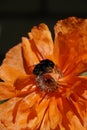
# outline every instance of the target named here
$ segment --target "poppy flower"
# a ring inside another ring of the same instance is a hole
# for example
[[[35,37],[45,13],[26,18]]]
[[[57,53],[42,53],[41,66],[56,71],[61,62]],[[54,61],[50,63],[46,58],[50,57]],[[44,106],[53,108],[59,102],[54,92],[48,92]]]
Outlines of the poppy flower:
[[[87,130],[87,76],[83,74],[87,71],[87,19],[83,19],[74,17],[70,17],[63,20],[59,20],[54,27],[54,40],[53,40],[49,29],[46,24],[42,23],[38,26],[34,26],[28,34],[29,38],[22,37],[22,42],[12,48],[8,52],[0,67],[0,76],[1,80],[0,85],[0,99],[3,103],[0,104],[0,130]]]

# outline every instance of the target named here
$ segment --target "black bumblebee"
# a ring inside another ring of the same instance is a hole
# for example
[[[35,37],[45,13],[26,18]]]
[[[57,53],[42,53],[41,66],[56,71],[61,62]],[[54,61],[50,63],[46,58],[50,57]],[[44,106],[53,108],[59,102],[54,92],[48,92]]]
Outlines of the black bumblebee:
[[[35,67],[33,71],[33,74],[38,75],[44,74],[47,73],[51,73],[54,67],[54,63],[50,60],[49,59],[45,59],[45,60],[40,61],[40,63],[38,63]]]
[[[51,92],[55,90],[57,90],[55,89],[59,86],[58,85],[54,78],[50,75],[53,71],[54,67],[55,69],[55,64],[50,60],[49,59],[45,59],[45,60],[40,61],[40,63],[38,63],[35,67],[33,71],[33,75],[34,73],[37,77],[36,78],[36,83],[39,89],[42,90],[46,91],[47,92]]]

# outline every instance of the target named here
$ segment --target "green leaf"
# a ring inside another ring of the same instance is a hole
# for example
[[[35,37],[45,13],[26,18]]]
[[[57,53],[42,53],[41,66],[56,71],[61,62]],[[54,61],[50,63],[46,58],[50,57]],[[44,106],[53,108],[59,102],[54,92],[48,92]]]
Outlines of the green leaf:
[[[83,72],[79,75],[82,76],[87,76],[87,70],[86,72]]]
[[[0,104],[1,104],[9,100],[10,99],[3,99],[5,100],[0,100]]]

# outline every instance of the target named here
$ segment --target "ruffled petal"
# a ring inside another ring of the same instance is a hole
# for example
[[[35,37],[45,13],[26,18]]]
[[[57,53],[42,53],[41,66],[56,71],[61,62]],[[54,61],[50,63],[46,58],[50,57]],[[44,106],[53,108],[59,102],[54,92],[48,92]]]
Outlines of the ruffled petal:
[[[22,41],[23,55],[27,66],[29,70],[29,67],[34,65],[38,63],[39,61],[39,60],[36,54],[35,55],[36,51],[37,50],[34,51],[32,47],[32,43],[28,38],[24,37],[23,36]]]
[[[33,75],[24,75],[19,77],[15,80],[14,85],[14,86],[16,90],[20,90],[27,87],[28,86],[33,86],[35,83],[35,76]]]
[[[86,127],[82,125],[77,117],[78,116],[73,115],[75,116],[72,115],[70,121],[70,125],[69,123],[70,130],[86,130],[87,128],[87,127]]]
[[[74,127],[71,127],[70,123],[73,117],[79,118],[76,120],[78,120],[77,123],[78,124],[80,124],[81,128],[85,128],[83,129],[86,130],[87,124],[86,126],[87,116],[87,79],[83,77],[79,77],[73,76],[72,78],[72,74],[70,78],[70,76],[66,78],[66,81],[65,81],[67,84],[67,86],[62,86],[64,87],[63,89],[63,93],[62,91],[61,96],[58,100],[58,105],[59,109],[61,112],[63,118],[62,121],[62,125],[68,130],[72,129],[74,130]],[[78,130],[79,126],[77,124],[76,128],[76,130]],[[69,114],[71,115],[68,115]]]
[[[22,72],[16,68],[11,67],[10,65],[2,64],[2,66],[0,68],[0,77],[3,81],[10,82],[13,84],[15,80],[19,77],[26,74],[24,73],[26,72]]]
[[[3,100],[13,98],[15,95],[15,88],[12,86],[13,85],[7,82],[3,83],[5,82],[0,82],[0,100]]]
[[[43,24],[41,24],[38,26],[33,27],[30,33],[29,34],[30,39],[34,42],[35,45],[38,50],[38,54],[41,60],[42,59],[46,59],[47,58],[52,59],[53,51],[53,42],[50,31],[49,30],[47,26],[48,25],[46,25],[42,23]]]
[[[78,97],[82,98],[83,100],[87,101],[87,95],[86,97],[87,89],[87,80],[85,78],[81,77],[73,77],[72,79],[71,86],[70,90],[71,88],[70,92],[71,90],[75,96],[75,94],[79,96]],[[70,84],[70,81],[69,82]]]
[[[68,77],[62,79],[61,85],[63,81],[63,85],[64,83],[68,83],[64,85],[66,86],[62,86],[65,87],[62,89],[65,89],[64,94],[65,95],[69,97],[70,95],[71,93],[71,96],[73,92],[73,95],[78,95],[74,97],[76,98],[76,99],[80,97],[81,98],[86,101],[87,99],[87,94],[86,96],[87,92],[87,77],[85,76],[79,76],[81,77],[74,76],[70,75],[72,76],[69,75]]]
[[[50,123],[48,113],[48,111],[46,112],[41,125],[40,130],[50,130]]]
[[[48,110],[49,108],[49,119],[50,125],[50,129],[56,129],[60,122],[61,118],[61,116],[57,106],[57,101],[55,97],[52,97],[50,100],[49,106]]]
[[[25,74],[25,70],[23,62],[22,52],[21,48],[21,44],[18,44],[18,45],[9,50],[9,52],[7,52],[6,57],[3,61],[2,65],[0,67],[0,78],[5,81],[9,81],[14,82],[15,79],[20,75]]]
[[[9,100],[6,102],[2,104],[0,104],[0,127],[4,128],[2,130],[6,129],[7,130],[19,130],[20,128],[20,126],[18,125],[13,124],[12,119],[13,121],[13,116],[12,115],[13,109],[17,101],[19,101],[19,99],[17,98],[11,98],[13,99]]]
[[[3,130],[7,130],[7,129],[1,122],[0,120],[0,129]]]
[[[58,61],[58,64],[62,71],[63,70],[68,67],[65,66],[72,67],[73,64],[75,67],[75,63],[73,63],[74,59],[77,59],[78,61],[78,57],[80,57],[82,58],[80,64],[82,65],[78,65],[80,66],[80,70],[79,71],[83,70],[83,65],[86,64],[85,71],[87,68],[87,57],[86,55],[85,60],[82,60],[85,57],[81,57],[81,56],[81,54],[82,56],[85,51],[87,56],[87,43],[86,45],[87,37],[87,19],[82,19],[74,17],[71,17],[67,18],[68,19],[58,21],[58,22],[55,27],[55,38],[54,45],[55,43],[54,47],[55,45],[54,56],[55,54]],[[57,51],[56,49],[57,47]]]
[[[39,103],[35,110],[37,114],[36,115],[33,119],[29,120],[29,124],[28,125],[29,129],[32,129],[30,130],[35,129],[41,128],[40,127],[41,123],[45,114],[46,110],[48,106],[49,100],[45,99],[43,99],[40,104]]]
[[[69,62],[66,66],[64,70],[63,69],[64,76],[69,75],[79,75],[84,72],[87,71],[87,52],[85,52],[81,55],[80,55],[72,60],[72,62]]]
[[[8,129],[16,130],[25,129],[33,130],[36,129],[40,129],[41,123],[45,115],[45,113],[48,107],[49,99],[44,98],[44,100],[42,95],[42,97],[38,94],[34,92],[22,98],[16,97],[17,98],[13,98],[6,102],[2,104],[0,104],[0,128],[4,128],[1,130]],[[9,118],[6,117],[10,116],[9,117]]]

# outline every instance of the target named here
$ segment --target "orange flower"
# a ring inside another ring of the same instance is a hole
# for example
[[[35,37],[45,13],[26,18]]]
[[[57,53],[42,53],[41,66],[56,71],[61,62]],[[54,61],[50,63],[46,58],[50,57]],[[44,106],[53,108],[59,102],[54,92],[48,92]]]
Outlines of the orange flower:
[[[72,17],[66,18],[68,19],[58,21],[54,28],[55,34],[54,43],[50,32],[46,24],[41,24],[38,26],[33,27],[29,35],[29,39],[24,37],[22,38],[22,42],[11,49],[9,51],[6,55],[6,57],[0,67],[0,78],[4,81],[0,83],[0,100],[8,100],[0,105],[0,130],[87,130],[87,76],[82,76],[83,72],[87,71],[87,19],[83,19]]]

